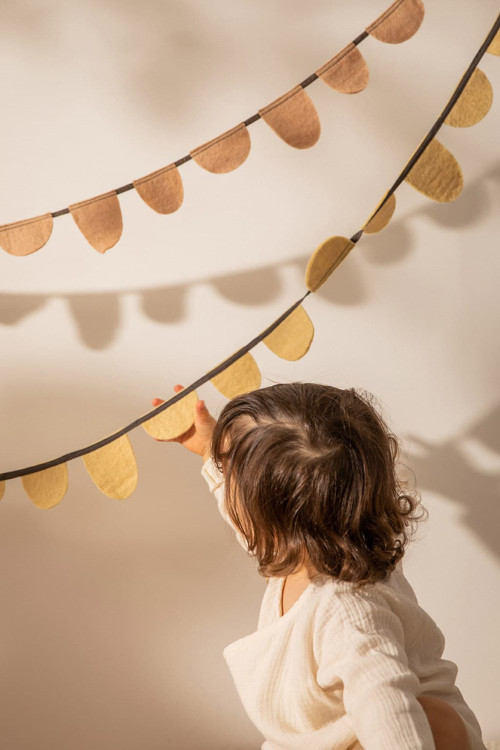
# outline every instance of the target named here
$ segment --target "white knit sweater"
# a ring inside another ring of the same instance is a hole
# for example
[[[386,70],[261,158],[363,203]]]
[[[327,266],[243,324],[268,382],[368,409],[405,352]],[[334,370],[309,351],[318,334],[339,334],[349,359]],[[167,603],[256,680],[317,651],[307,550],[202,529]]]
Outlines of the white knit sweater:
[[[422,610],[399,565],[386,582],[367,585],[357,590],[352,584],[339,582],[328,576],[317,576],[287,613],[281,616],[283,578],[269,578],[262,604],[257,631],[226,647],[224,655],[247,713],[266,739],[261,750],[430,750],[435,747],[428,722],[417,697],[426,693],[441,698],[452,704],[464,721],[468,732],[471,750],[485,750],[478,722],[455,684],[457,668],[452,662],[442,659],[444,637],[430,616]],[[223,502],[223,477],[209,460],[203,467],[202,473],[216,497],[223,517],[228,521]]]

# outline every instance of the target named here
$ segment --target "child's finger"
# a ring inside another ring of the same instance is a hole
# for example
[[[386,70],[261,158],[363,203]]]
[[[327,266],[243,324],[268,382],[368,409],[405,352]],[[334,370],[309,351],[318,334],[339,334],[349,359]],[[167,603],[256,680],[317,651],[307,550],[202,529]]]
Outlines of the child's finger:
[[[212,417],[206,405],[204,400],[199,400],[196,404],[196,415],[199,421],[204,422],[212,421]]]
[[[195,405],[195,428],[196,426],[205,428],[210,425],[215,421],[208,409],[204,400],[198,400]],[[162,442],[183,442],[190,431],[189,429],[184,435],[168,440],[162,440]],[[164,403],[164,400],[157,398],[153,398],[152,401],[153,406],[156,407]],[[180,384],[176,384],[173,390],[177,393],[181,392],[185,387]]]
[[[195,406],[196,410],[197,417],[201,418],[202,421],[207,421],[212,418],[207,408],[204,400],[198,400]],[[178,384],[174,386],[174,391],[179,392],[184,389],[184,386]]]
[[[164,403],[164,400],[157,398],[153,398],[152,401],[152,405],[156,407]],[[181,391],[184,387],[178,384],[174,386],[174,391],[177,393]]]

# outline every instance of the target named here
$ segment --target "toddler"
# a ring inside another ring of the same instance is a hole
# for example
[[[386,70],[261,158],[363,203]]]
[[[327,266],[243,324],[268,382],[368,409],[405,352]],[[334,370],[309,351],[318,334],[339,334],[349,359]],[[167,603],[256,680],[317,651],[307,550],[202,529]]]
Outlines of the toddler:
[[[423,611],[403,574],[401,559],[414,527],[424,512],[413,495],[405,489],[396,476],[397,442],[367,398],[354,391],[308,383],[279,384],[236,397],[225,406],[217,422],[199,400],[193,428],[176,440],[205,459],[202,471],[225,519],[234,527],[239,540],[258,563],[259,572],[268,579],[256,632],[226,647],[223,653],[246,711],[265,738],[264,750],[484,750],[479,724],[455,684],[457,667],[443,658],[444,637],[430,616]]]

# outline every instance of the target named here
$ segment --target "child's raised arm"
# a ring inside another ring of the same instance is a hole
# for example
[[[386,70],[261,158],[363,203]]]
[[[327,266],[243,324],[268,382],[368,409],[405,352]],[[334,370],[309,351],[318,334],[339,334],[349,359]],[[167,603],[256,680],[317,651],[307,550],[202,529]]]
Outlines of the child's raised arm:
[[[188,431],[176,438],[159,442],[178,442],[192,452],[201,456],[204,462],[202,473],[217,501],[220,513],[226,522],[232,527],[241,546],[248,551],[248,545],[241,533],[235,529],[226,512],[224,498],[224,481],[222,475],[214,465],[206,463],[210,457],[210,449],[213,430],[217,420],[209,412],[204,401],[200,400],[196,403],[194,424]],[[152,402],[153,406],[157,406],[164,402],[156,397]],[[180,385],[176,385],[173,390],[178,393],[184,388]]]
[[[196,403],[194,424],[188,431],[176,438],[160,442],[177,442],[181,444],[190,451],[202,457],[205,462],[210,456],[210,447],[212,434],[216,420],[209,412],[203,400],[200,400]],[[161,399],[155,398],[152,401],[153,406],[157,406],[164,402]],[[176,385],[173,390],[177,393],[184,389],[182,385]]]

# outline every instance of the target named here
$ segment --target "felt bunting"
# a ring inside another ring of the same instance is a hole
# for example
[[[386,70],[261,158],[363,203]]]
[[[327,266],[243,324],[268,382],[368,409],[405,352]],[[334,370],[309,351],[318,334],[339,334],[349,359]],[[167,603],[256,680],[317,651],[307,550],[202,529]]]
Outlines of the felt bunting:
[[[188,386],[182,394],[178,394],[109,437],[91,445],[42,464],[0,473],[0,499],[3,494],[5,480],[32,475],[32,484],[43,488],[32,493],[45,508],[58,501],[57,494],[48,499],[48,490],[43,489],[52,483],[58,486],[61,494],[63,484],[62,480],[49,479],[51,469],[81,456],[92,479],[103,492],[111,497],[125,498],[134,490],[137,480],[137,469],[134,455],[127,434],[141,424],[154,423],[159,415],[165,412],[167,426],[160,432],[164,440],[187,431],[193,420],[192,411],[197,400],[195,389],[210,381],[227,399],[260,387],[261,375],[258,366],[249,351],[262,341],[277,355],[289,359],[297,359],[307,351],[314,333],[312,323],[301,306],[308,295],[318,289],[345,258],[364,234],[382,230],[390,220],[395,208],[395,192],[404,180],[429,197],[439,201],[452,201],[460,194],[463,181],[460,167],[454,156],[434,137],[464,94],[481,58],[490,47],[500,27],[500,15],[440,115],[363,227],[349,239],[342,236],[331,237],[321,244],[310,258],[306,272],[307,292],[266,329],[230,357]],[[467,94],[475,104],[460,105],[466,109],[477,109],[477,95],[470,93],[477,90],[485,92],[484,85],[477,77]],[[191,408],[179,408],[178,420],[174,410],[175,405],[189,398],[193,399]],[[25,487],[30,487],[30,480],[25,480]],[[484,103],[485,97],[481,93],[479,100]],[[106,199],[108,194],[92,200]]]
[[[350,43],[347,47],[323,66],[316,71],[316,75],[329,86],[340,93],[351,94],[357,93],[361,91],[368,85],[369,79],[369,68],[362,54],[354,43]]]
[[[376,21],[366,28],[367,32],[379,41],[392,44],[404,42],[413,36],[419,28],[424,18],[425,10],[422,0],[396,0]]]
[[[486,116],[491,107],[493,98],[493,92],[491,84],[486,75],[478,68],[473,73],[471,77],[453,108],[445,119],[445,124],[455,127],[467,127],[476,124]]]
[[[229,131],[190,152],[191,155],[198,165],[210,172],[217,174],[227,173],[239,167],[246,159],[250,151],[251,145],[249,133],[246,124],[242,123]]]
[[[488,53],[495,55],[500,56],[500,30],[499,30],[492,41],[487,50]]]
[[[68,473],[66,464],[63,463],[48,469],[22,477],[22,483],[25,491],[28,496],[36,506],[42,509],[50,509],[59,503],[66,493],[68,486]]]
[[[70,211],[78,227],[87,240],[98,252],[103,253],[116,244],[120,238],[123,228],[121,211],[118,196],[114,190],[105,194],[69,206]]]
[[[5,488],[5,481],[0,481],[0,500],[1,500],[4,494]]]
[[[45,245],[51,235],[53,227],[53,216],[49,213],[40,216],[5,225],[0,226],[0,245],[7,253],[17,256],[24,256],[32,253],[38,250]]]
[[[178,168],[174,163],[164,168],[154,172],[133,182],[135,189],[144,202],[151,208],[158,213],[163,214],[169,214],[178,210],[182,204],[184,195],[182,180]]]
[[[304,89],[299,85],[258,112],[264,120],[274,131],[283,140],[290,146],[300,149],[311,148],[319,139],[321,127],[318,115],[311,99]]]
[[[267,337],[263,339],[263,343],[276,355],[286,360],[293,361],[297,360],[304,356],[310,348],[314,335],[314,327],[310,318],[304,308],[300,305],[271,333]]]
[[[305,281],[307,288],[313,292],[317,291],[335,269],[345,258],[352,249],[355,243],[351,240],[345,237],[339,236],[335,236],[328,239],[318,247],[311,257],[306,268]]]
[[[137,466],[133,450],[127,435],[123,435],[107,445],[83,456],[85,466],[91,478],[101,492],[111,498],[118,499],[124,499],[130,496],[137,484]]]
[[[394,194],[391,194],[387,200],[384,198],[375,211],[372,216],[363,227],[363,231],[368,234],[376,233],[385,228],[390,221],[394,213],[396,206],[396,198]]]
[[[247,352],[226,369],[211,379],[212,384],[227,398],[231,399],[236,396],[259,388],[261,383],[261,373],[255,360],[251,354]]]
[[[199,147],[164,168],[103,194],[43,216],[0,227],[0,246],[15,255],[27,255],[45,245],[52,228],[52,219],[70,213],[89,243],[99,252],[103,253],[116,244],[122,233],[121,211],[117,196],[134,188],[149,207],[161,214],[170,214],[178,210],[183,201],[183,187],[178,167],[192,159],[209,172],[220,174],[229,172],[240,166],[248,156],[251,144],[247,127],[262,118],[286,143],[296,148],[305,149],[315,145],[320,135],[320,121],[312,101],[304,89],[319,78],[336,91],[348,94],[356,93],[366,88],[370,72],[358,47],[369,34],[388,42],[402,42],[417,30],[423,16],[422,0],[397,0],[372,25],[328,62],[294,88],[237,126]],[[47,220],[42,226],[31,228],[32,234],[25,232],[30,221]]]
[[[438,141],[434,138],[427,147],[405,179],[408,183],[428,197],[439,202],[451,202],[459,196],[463,188],[463,176],[460,166],[453,155]]]
[[[171,440],[178,437],[188,431],[193,426],[195,415],[195,408],[198,398],[196,391],[193,391],[177,402],[149,420],[143,423],[143,427],[147,433],[157,440]]]
[[[137,477],[134,455],[128,440],[124,440],[128,432],[148,422],[157,425],[149,430],[151,434],[158,435],[158,439],[171,439],[189,430],[198,398],[194,389],[223,374],[219,381],[228,393],[232,390],[234,395],[260,386],[260,372],[255,362],[248,352],[272,333],[299,307],[311,292],[307,292],[262,332],[248,343],[196,381],[167,400],[158,405],[154,409],[112,435],[93,444],[43,463],[17,470],[0,473],[0,483],[6,480],[43,472],[82,456],[89,472],[98,486],[107,494],[113,497],[125,497],[133,490]],[[168,410],[169,416],[167,427],[162,427],[157,417]],[[231,386],[231,378],[227,375],[234,375],[236,384]],[[181,405],[174,409],[177,404]]]

